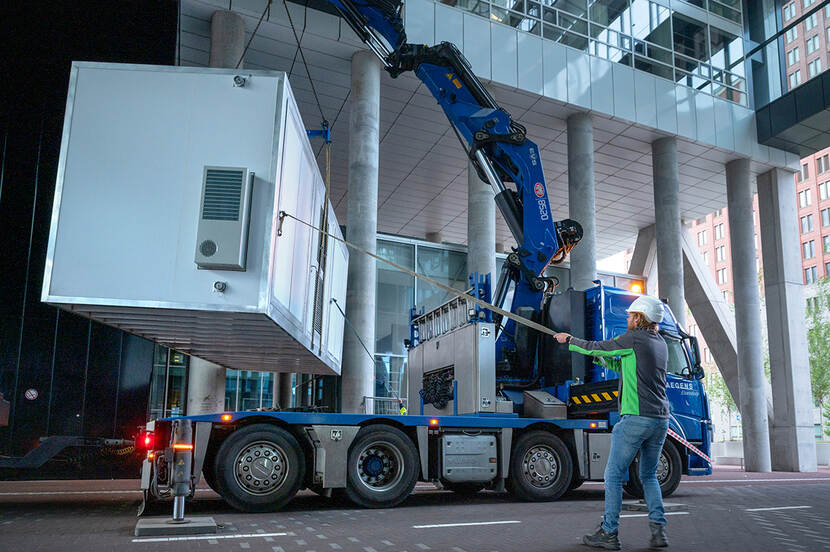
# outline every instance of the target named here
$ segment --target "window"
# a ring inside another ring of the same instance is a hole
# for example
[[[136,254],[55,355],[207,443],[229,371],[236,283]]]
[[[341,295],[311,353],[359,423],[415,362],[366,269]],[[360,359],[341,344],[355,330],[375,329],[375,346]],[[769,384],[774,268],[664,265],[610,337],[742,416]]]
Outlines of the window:
[[[716,257],[718,262],[721,262],[725,260],[725,246],[720,246],[716,248]]]
[[[819,40],[819,35],[815,35],[807,40],[806,44],[807,50],[807,54],[810,54],[818,50],[820,45]]]
[[[801,217],[801,228],[802,234],[813,231],[813,223],[812,214],[810,214],[805,216]]]
[[[724,235],[723,226],[723,224],[719,224],[714,227],[714,229],[715,239],[718,240],[723,239]]]
[[[796,47],[791,50],[787,52],[787,66],[791,66],[795,64],[800,60],[800,56],[799,49],[800,48]]]
[[[705,224],[706,220],[706,216],[696,219],[695,224],[698,225]]]
[[[811,266],[804,269],[805,284],[815,283],[817,278],[817,272],[815,266]]]
[[[691,376],[691,370],[681,340],[673,338],[669,336],[663,336],[667,346],[668,357],[667,368],[667,373],[679,376]]]
[[[803,6],[805,10],[810,6],[813,4],[814,0],[803,0]]]
[[[722,295],[725,301],[729,302],[729,290],[722,290]]]
[[[817,174],[821,174],[825,172],[830,169],[830,165],[828,161],[830,157],[830,154],[825,154],[824,156],[818,157],[816,161],[817,169]],[[827,183],[824,182],[825,188]]]
[[[722,214],[723,210],[722,208],[717,210],[716,210],[714,214],[714,217],[720,217]]]
[[[705,264],[709,264],[708,252],[704,251],[702,254],[703,256],[703,260]]]
[[[708,347],[704,347],[704,362],[709,363],[713,362],[712,361],[712,356],[709,348]]]
[[[815,243],[813,239],[809,241],[802,244],[803,256],[804,259],[811,259],[815,257]]]
[[[809,178],[809,168],[807,164],[805,164],[807,163],[803,164],[801,169],[797,175],[797,182],[801,182]]]
[[[830,262],[826,262],[825,265],[825,274],[826,276],[830,276]],[[828,300],[828,307],[830,307],[830,300]]]
[[[785,23],[795,16],[795,6],[794,2],[788,4],[783,7],[783,19]]]
[[[819,194],[820,200],[824,200],[828,199],[830,190],[830,182],[824,182],[819,185]]]
[[[823,237],[823,249],[824,253],[830,253],[830,235],[827,235]],[[830,271],[826,274],[830,275]]]
[[[821,72],[821,60],[822,59],[818,58],[808,63],[808,70],[810,78],[814,77]]]
[[[727,270],[726,268],[722,268],[717,270],[717,283],[720,284],[725,284],[727,281]]]
[[[796,71],[789,75],[789,84],[791,89],[795,88],[801,84],[801,77],[800,70],[796,70]]]
[[[800,207],[803,208],[808,206],[812,204],[812,189],[806,189],[798,192],[799,202]]]
[[[786,39],[786,43],[788,44],[792,42],[796,39],[798,38],[798,28],[799,27],[795,26],[785,32]]]
[[[826,208],[828,209],[823,209],[821,212],[822,227],[830,226],[830,208]]]
[[[814,13],[807,18],[806,18],[804,23],[805,25],[805,32],[808,32],[815,27],[816,27],[817,23],[817,15],[818,14]]]
[[[706,245],[707,241],[706,236],[706,231],[702,231],[697,234],[698,244],[700,246]]]

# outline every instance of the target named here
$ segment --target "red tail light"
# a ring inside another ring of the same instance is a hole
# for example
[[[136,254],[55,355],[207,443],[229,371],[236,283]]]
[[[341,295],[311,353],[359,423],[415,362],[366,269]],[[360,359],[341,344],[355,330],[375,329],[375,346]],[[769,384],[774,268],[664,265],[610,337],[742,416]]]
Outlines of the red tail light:
[[[141,431],[138,436],[137,443],[137,447],[143,449],[148,450],[152,450],[154,447],[154,433],[149,431]]]

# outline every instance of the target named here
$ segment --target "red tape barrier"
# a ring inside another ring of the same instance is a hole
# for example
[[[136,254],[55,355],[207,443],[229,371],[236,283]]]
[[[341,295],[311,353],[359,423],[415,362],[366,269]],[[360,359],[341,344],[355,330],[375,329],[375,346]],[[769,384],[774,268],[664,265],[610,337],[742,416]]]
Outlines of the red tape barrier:
[[[669,428],[667,432],[669,436],[673,438],[700,457],[706,460],[707,462],[712,463],[711,458],[705,454],[696,447],[689,442],[671,429]]]

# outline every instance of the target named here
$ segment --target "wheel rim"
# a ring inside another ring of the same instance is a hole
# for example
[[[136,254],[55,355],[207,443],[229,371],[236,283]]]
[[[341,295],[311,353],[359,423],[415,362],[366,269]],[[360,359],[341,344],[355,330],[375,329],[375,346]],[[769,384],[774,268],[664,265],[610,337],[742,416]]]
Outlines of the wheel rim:
[[[662,485],[667,481],[668,481],[671,475],[671,465],[670,461],[665,452],[661,452],[657,468],[656,476],[660,485]]]
[[[258,441],[248,445],[236,456],[234,464],[235,468],[234,474],[236,482],[248,493],[256,495],[265,495],[273,493],[282,487],[286,480],[289,470],[289,466],[286,455],[282,448],[269,441]]]
[[[556,452],[552,448],[545,445],[538,445],[529,449],[525,454],[522,461],[523,471],[526,479],[533,486],[540,489],[545,489],[553,486],[557,479],[559,474],[560,466],[559,458]]]
[[[371,442],[363,448],[358,455],[356,468],[360,481],[364,487],[374,492],[381,492],[389,490],[399,483],[403,476],[404,466],[403,453],[393,444],[385,441]]]

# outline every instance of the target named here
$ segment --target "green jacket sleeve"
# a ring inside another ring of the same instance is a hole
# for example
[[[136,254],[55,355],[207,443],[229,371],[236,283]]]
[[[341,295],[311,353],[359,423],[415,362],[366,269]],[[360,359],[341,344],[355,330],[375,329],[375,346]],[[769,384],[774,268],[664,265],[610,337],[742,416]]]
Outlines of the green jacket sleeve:
[[[612,357],[622,357],[634,354],[634,339],[630,331],[614,339],[599,341],[589,341],[574,337],[572,337],[569,346],[570,351],[586,355],[605,359],[607,368],[617,371],[621,371],[621,359]]]

